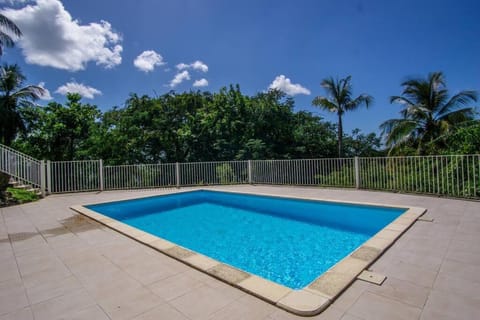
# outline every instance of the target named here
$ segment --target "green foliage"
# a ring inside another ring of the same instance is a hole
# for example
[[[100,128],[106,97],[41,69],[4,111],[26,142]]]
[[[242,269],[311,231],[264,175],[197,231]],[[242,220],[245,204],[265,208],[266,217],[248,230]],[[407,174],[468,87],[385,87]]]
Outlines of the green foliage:
[[[420,193],[424,193],[439,194],[456,197],[480,197],[480,173],[478,169],[479,160],[478,156],[458,156],[444,157],[428,156],[426,157],[397,157],[376,159],[373,163],[361,165],[360,177],[362,188],[371,189],[387,190],[414,191]]]
[[[462,91],[449,98],[444,75],[440,72],[435,72],[428,75],[427,79],[412,79],[401,83],[404,89],[401,96],[391,96],[391,103],[397,103],[402,105],[401,118],[388,120],[382,123],[380,127],[386,137],[387,147],[396,148],[401,148],[403,152],[415,148],[415,153],[421,155],[436,153],[440,150],[448,149],[443,138],[448,135],[458,127],[474,119],[474,109],[470,104],[477,101],[477,91]]]
[[[9,182],[10,176],[5,173],[1,172],[0,173],[0,203],[5,202],[6,198],[6,192]]]
[[[95,156],[90,149],[93,143],[105,143],[98,141],[99,135],[99,125],[97,122],[101,113],[96,106],[80,103],[81,97],[77,94],[68,94],[66,106],[52,101],[46,107],[30,106],[26,106],[21,110],[27,129],[25,134],[15,141],[15,147],[26,153],[40,159],[47,159],[56,161],[88,159]]]
[[[132,94],[122,108],[114,108],[103,113],[95,106],[82,103],[79,94],[68,94],[65,105],[53,101],[44,107],[30,105],[22,108],[21,113],[26,130],[14,143],[14,147],[37,158],[60,160],[104,159],[106,165],[210,161],[227,160],[313,158],[336,157],[336,126],[308,112],[294,112],[292,100],[279,91],[271,91],[253,96],[242,95],[239,86],[231,86],[216,93],[200,92],[169,93],[155,98]],[[352,136],[345,135],[346,151],[350,156],[371,153],[379,147],[378,140],[374,134],[366,136],[356,130]]]
[[[338,141],[338,157],[342,158],[344,154],[343,145],[343,130],[342,117],[345,112],[354,110],[364,105],[368,108],[373,102],[373,97],[367,94],[362,94],[354,98],[352,97],[353,93],[353,90],[351,82],[351,76],[347,76],[346,78],[340,79],[335,79],[331,77],[325,79],[321,82],[321,86],[325,89],[327,96],[318,96],[313,99],[312,104],[330,112],[336,113],[338,117],[338,133],[337,137]]]
[[[451,154],[480,154],[480,121],[476,120],[471,125],[467,126],[460,127],[451,134],[446,137],[444,145],[446,146],[444,153]]]
[[[5,64],[0,70],[0,143],[7,145],[10,145],[19,132],[25,131],[25,125],[20,110],[21,107],[29,107],[33,106],[33,101],[37,100],[44,92],[43,88],[36,86],[30,86],[22,87],[26,79],[22,73],[18,65],[9,65]],[[0,49],[2,44],[0,39]]]
[[[236,179],[234,172],[234,171],[230,165],[225,163],[220,165],[216,167],[216,174],[218,181],[219,179],[220,184],[230,184],[235,183]]]
[[[16,203],[23,203],[30,202],[38,200],[38,195],[34,192],[29,191],[21,189],[11,188],[7,188],[7,192],[11,194],[11,196]]]

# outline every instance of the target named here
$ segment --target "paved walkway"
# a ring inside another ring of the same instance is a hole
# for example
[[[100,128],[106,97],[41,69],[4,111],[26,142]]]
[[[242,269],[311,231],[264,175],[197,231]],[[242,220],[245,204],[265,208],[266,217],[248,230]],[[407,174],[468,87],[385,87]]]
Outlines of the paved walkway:
[[[13,319],[49,319],[238,319],[295,319],[299,318],[195,270],[69,210],[70,205],[83,204],[172,192],[176,189],[147,190],[54,195],[35,203],[0,209],[0,320]],[[227,189],[286,195],[297,195],[331,199],[417,206],[428,208],[427,215],[434,218],[434,222],[416,222],[370,269],[386,275],[387,279],[381,287],[358,280],[341,295],[339,299],[314,319],[477,319],[480,311],[480,203],[474,202],[388,193],[348,190],[333,190],[310,188],[255,186],[235,186]]]

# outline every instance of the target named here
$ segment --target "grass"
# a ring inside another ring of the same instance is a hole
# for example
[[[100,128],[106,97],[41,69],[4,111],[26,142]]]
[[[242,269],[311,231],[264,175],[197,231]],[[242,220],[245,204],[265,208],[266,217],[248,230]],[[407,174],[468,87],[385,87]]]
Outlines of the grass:
[[[21,189],[11,188],[7,188],[7,192],[11,193],[12,197],[15,201],[19,203],[23,203],[30,202],[38,200],[38,195],[34,192],[29,191]]]

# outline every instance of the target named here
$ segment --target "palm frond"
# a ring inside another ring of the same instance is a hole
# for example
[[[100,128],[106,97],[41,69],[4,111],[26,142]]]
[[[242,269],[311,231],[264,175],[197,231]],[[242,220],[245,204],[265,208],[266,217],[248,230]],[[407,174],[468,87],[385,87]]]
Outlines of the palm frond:
[[[371,96],[367,94],[361,94],[361,95],[350,101],[345,105],[345,109],[348,110],[353,110],[358,108],[359,106],[364,105],[365,105],[367,109],[369,106],[373,104],[374,98]]]
[[[449,123],[451,125],[456,125],[460,124],[464,122],[473,120],[475,115],[475,109],[471,108],[464,108],[462,109],[456,110],[445,114],[438,118],[439,121],[445,121]]]
[[[337,112],[339,111],[338,106],[327,98],[322,96],[318,96],[317,98],[316,96],[312,102],[312,104],[315,106],[321,107],[323,109],[332,112]]]
[[[0,27],[4,29],[5,30],[12,32],[16,37],[21,37],[22,35],[22,33],[20,29],[18,28],[16,24],[4,15],[0,13]]]
[[[449,101],[442,106],[438,111],[438,116],[441,117],[446,114],[459,107],[467,105],[470,103],[476,102],[478,98],[478,95],[476,91],[470,90],[464,90],[466,91],[462,91],[455,95],[451,97]]]
[[[379,126],[382,131],[382,135],[386,137],[385,144],[386,142],[387,147],[392,147],[403,143],[415,137],[415,131],[418,126],[417,122],[412,120],[400,119],[391,119],[384,122]]]
[[[43,96],[45,93],[45,89],[39,86],[31,85],[20,89],[13,94],[11,95],[14,97],[18,99],[25,99],[36,100]]]

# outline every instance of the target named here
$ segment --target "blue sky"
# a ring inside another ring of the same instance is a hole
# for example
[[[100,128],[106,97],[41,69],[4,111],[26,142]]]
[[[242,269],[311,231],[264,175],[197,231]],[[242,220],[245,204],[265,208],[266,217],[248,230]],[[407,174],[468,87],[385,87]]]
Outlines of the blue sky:
[[[15,49],[6,49],[2,62],[19,63],[31,84],[43,84],[54,100],[62,102],[66,91],[80,91],[85,97],[84,101],[97,105],[103,110],[122,105],[130,93],[158,95],[171,91],[206,90],[214,92],[227,85],[239,83],[244,94],[253,94],[266,90],[272,85],[283,89],[294,97],[297,109],[312,111],[328,120],[336,121],[335,116],[310,106],[313,97],[325,94],[319,84],[323,78],[352,75],[354,94],[368,93],[375,97],[375,104],[368,110],[361,110],[346,114],[344,124],[347,131],[358,128],[365,132],[378,132],[378,125],[386,119],[397,117],[400,107],[389,103],[389,96],[401,94],[400,82],[412,76],[424,76],[433,71],[444,71],[451,94],[466,89],[480,90],[480,2],[476,0],[405,0],[399,1],[365,0],[232,1],[208,0],[139,0],[133,1],[93,0],[0,0],[3,13],[16,22],[25,34]],[[39,102],[46,105],[48,99]]]

